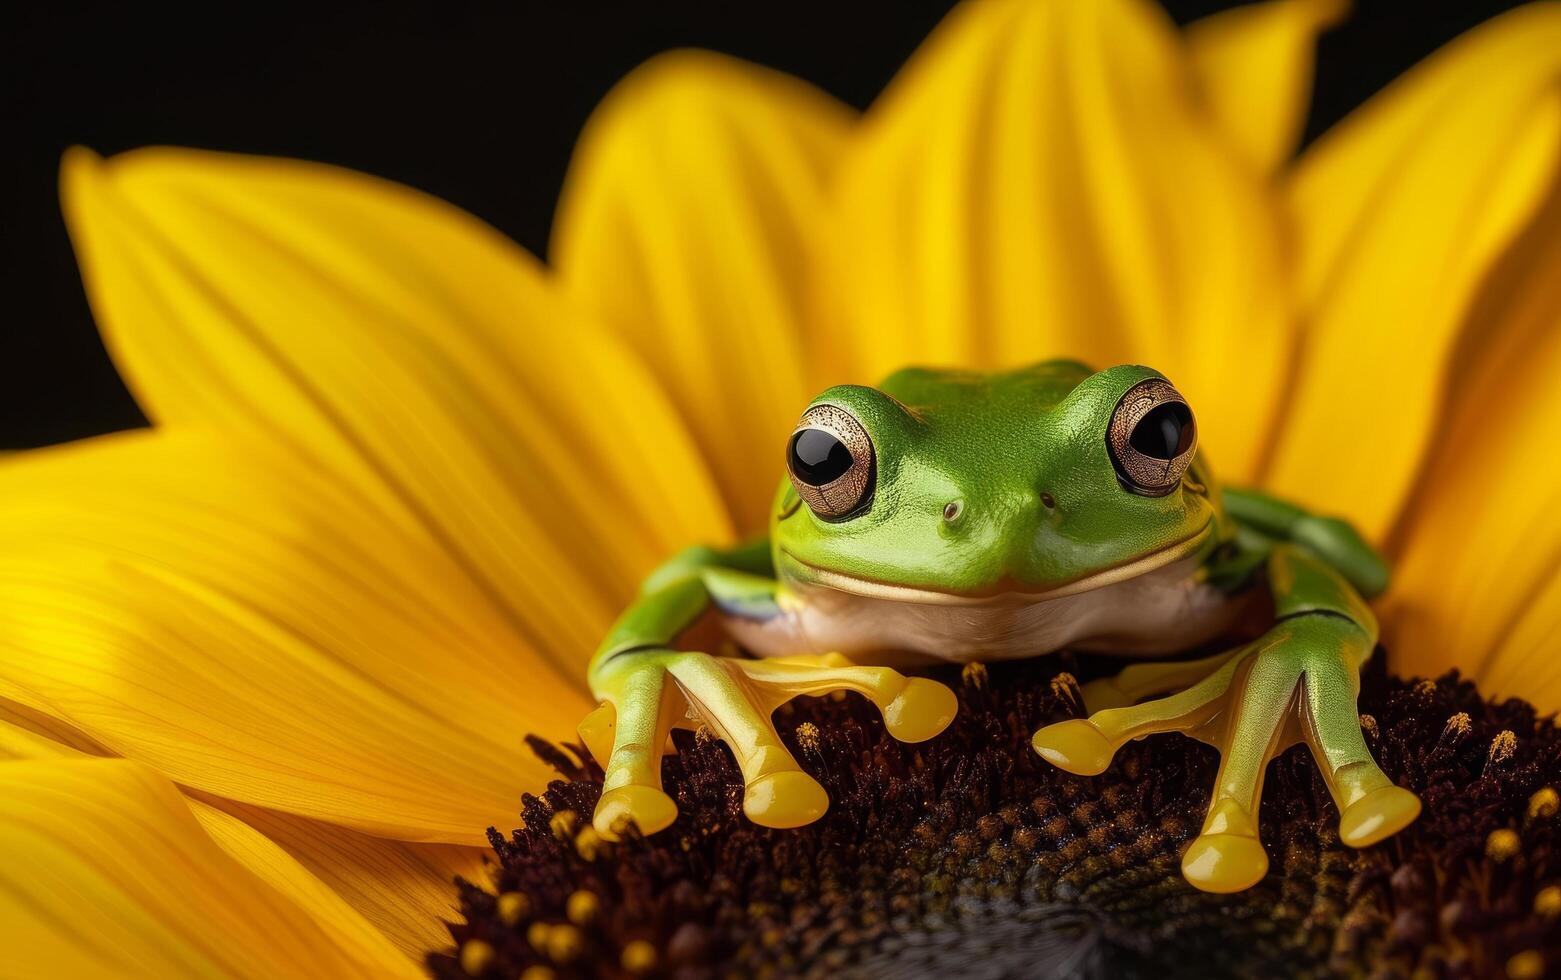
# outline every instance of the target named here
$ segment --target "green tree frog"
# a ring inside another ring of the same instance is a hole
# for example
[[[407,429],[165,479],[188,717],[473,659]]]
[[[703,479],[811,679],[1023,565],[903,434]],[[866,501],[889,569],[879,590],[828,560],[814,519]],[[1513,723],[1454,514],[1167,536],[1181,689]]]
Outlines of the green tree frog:
[[[906,368],[875,387],[833,386],[808,405],[785,447],[787,473],[774,497],[768,537],[727,550],[691,547],[654,572],[594,655],[587,678],[600,705],[579,728],[606,775],[593,826],[615,840],[630,821],[652,834],[675,820],[676,803],[661,790],[660,762],[671,728],[706,726],[730,747],[743,774],[745,815],[778,829],[806,825],[826,812],[828,796],[784,747],[770,716],[796,695],[856,691],[879,706],[888,733],[908,743],[933,738],[951,722],[958,704],[948,687],[898,671],[943,662],[992,662],[1072,649],[1137,658],[1117,676],[1085,685],[1086,717],[1045,726],[1033,736],[1034,751],[1059,768],[1081,775],[1100,774],[1128,739],[1179,731],[1218,747],[1221,762],[1203,829],[1184,854],[1183,875],[1198,888],[1223,893],[1250,887],[1268,870],[1256,820],[1266,762],[1299,741],[1309,746],[1339,808],[1341,839],[1360,848],[1397,832],[1419,815],[1420,799],[1389,781],[1368,752],[1356,708],[1360,667],[1374,650],[1378,626],[1366,600],[1386,586],[1385,562],[1348,526],[1252,491],[1220,490],[1198,451],[1193,411],[1167,378],[1145,366],[1118,366],[1097,373],[1073,361],[1049,361],[1002,374]],[[1255,617],[1267,631],[1214,656],[1174,660],[1177,651],[1205,651]]]

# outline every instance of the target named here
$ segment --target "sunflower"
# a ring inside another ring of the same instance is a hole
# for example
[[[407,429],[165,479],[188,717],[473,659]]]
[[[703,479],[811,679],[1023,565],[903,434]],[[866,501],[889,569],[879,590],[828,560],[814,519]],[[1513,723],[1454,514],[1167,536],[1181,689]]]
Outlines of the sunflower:
[[[547,782],[549,767],[515,752],[524,732],[564,737],[589,709],[582,666],[612,618],[656,561],[691,542],[728,543],[762,526],[779,445],[811,391],[918,361],[990,366],[1055,356],[1156,365],[1190,397],[1222,475],[1352,519],[1394,557],[1398,580],[1380,609],[1396,672],[1434,675],[1456,662],[1490,692],[1561,706],[1551,638],[1561,622],[1561,464],[1551,444],[1561,408],[1561,7],[1534,4],[1490,22],[1432,56],[1295,159],[1316,33],[1340,14],[1337,3],[1279,0],[1226,12],[1179,32],[1145,1],[971,3],[953,12],[864,117],[799,81],[709,53],[676,52],[637,69],[595,113],[572,164],[546,268],[474,218],[403,187],[318,164],[152,148],[105,160],[73,149],[61,170],[64,208],[99,325],[154,427],[6,460],[0,490],[0,943],[17,975],[414,975],[457,907],[452,878],[483,880],[485,827],[512,825],[517,799]]]

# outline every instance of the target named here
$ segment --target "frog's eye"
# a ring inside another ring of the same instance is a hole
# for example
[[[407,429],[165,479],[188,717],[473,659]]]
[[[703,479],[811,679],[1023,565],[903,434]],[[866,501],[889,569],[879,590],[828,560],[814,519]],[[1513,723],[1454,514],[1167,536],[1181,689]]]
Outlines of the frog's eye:
[[[1137,384],[1124,394],[1114,410],[1107,432],[1107,444],[1114,467],[1124,485],[1133,492],[1148,496],[1163,496],[1172,492],[1179,484],[1194,455],[1196,447],[1196,425],[1187,402],[1168,381],[1158,378],[1151,378]]]
[[[830,405],[815,405],[807,410],[788,442],[787,463],[791,481],[800,496],[814,513],[827,520],[840,520],[856,514],[871,498],[875,472],[874,452],[870,438],[859,421],[843,409]]]

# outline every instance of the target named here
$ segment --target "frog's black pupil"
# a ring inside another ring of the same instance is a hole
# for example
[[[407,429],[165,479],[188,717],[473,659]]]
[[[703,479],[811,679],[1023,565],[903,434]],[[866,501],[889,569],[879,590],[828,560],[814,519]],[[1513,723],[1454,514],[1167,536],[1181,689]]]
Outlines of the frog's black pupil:
[[[803,483],[816,487],[827,485],[845,474],[852,465],[852,457],[847,447],[832,434],[821,429],[809,428],[796,433],[791,440],[790,459],[792,472]]]
[[[1130,443],[1136,451],[1151,458],[1170,461],[1185,452],[1191,447],[1195,429],[1190,411],[1185,404],[1178,402],[1168,402],[1155,407],[1138,422],[1130,437]]]

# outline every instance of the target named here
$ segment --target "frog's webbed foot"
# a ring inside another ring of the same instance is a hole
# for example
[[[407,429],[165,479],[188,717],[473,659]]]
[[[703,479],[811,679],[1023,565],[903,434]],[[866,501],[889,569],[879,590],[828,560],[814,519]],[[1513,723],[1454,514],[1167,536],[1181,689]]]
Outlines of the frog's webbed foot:
[[[1267,871],[1268,858],[1258,838],[1257,815],[1266,763],[1289,746],[1304,740],[1313,754],[1341,812],[1340,837],[1349,846],[1363,847],[1389,836],[1415,820],[1421,805],[1416,795],[1393,784],[1371,758],[1362,736],[1356,706],[1358,666],[1370,652],[1370,638],[1347,619],[1330,614],[1306,614],[1280,621],[1263,637],[1226,655],[1178,664],[1134,665],[1111,681],[1085,688],[1093,715],[1044,727],[1032,738],[1035,751],[1062,769],[1085,776],[1105,771],[1117,749],[1131,739],[1162,732],[1182,732],[1212,744],[1221,751],[1221,763],[1203,830],[1182,857],[1183,874],[1195,887],[1212,892],[1238,892],[1258,882]],[[1204,675],[1182,691],[1138,705],[1132,701],[1179,686],[1201,671]]]
[[[662,830],[676,820],[677,806],[661,788],[660,763],[671,728],[707,725],[733,752],[745,782],[744,813],[757,824],[780,828],[803,826],[820,818],[830,803],[824,789],[800,767],[781,741],[770,718],[775,709],[798,695],[817,695],[839,690],[859,692],[879,707],[890,735],[912,743],[936,736],[952,721],[958,704],[952,690],[932,680],[905,677],[889,668],[856,666],[838,654],[748,661],[693,652],[645,650],[626,653],[602,667],[594,683],[603,704],[578,727],[583,740],[605,771],[603,790],[592,821],[596,831],[615,841],[630,820],[646,834]]]

